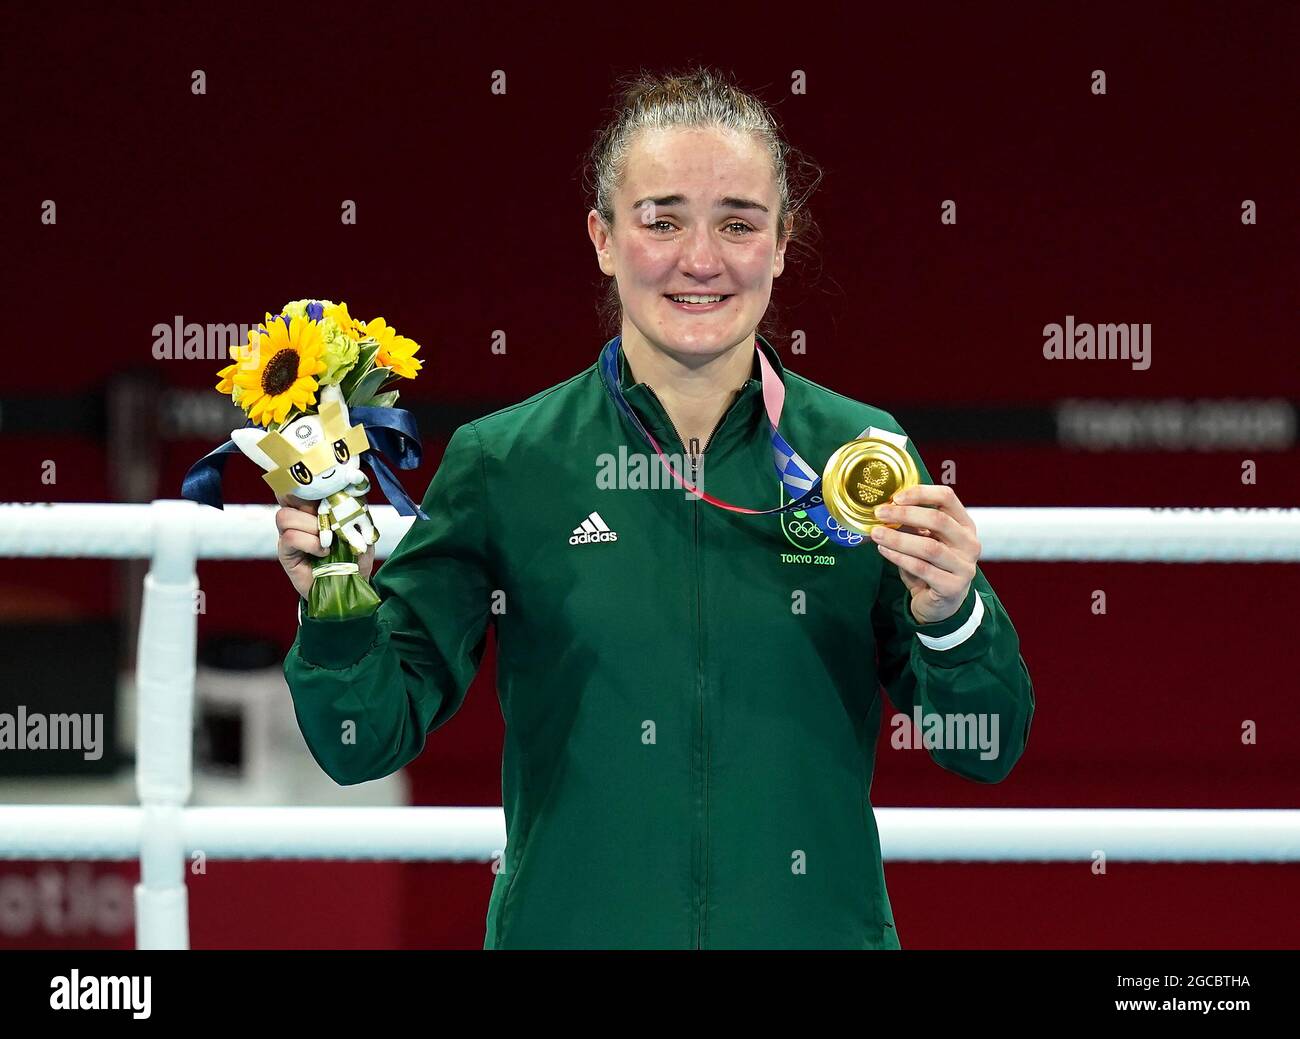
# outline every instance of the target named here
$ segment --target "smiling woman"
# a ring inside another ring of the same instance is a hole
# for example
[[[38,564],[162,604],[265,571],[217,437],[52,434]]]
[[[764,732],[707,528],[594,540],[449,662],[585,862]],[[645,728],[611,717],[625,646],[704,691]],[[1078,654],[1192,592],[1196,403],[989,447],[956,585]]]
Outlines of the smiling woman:
[[[680,74],[641,74],[625,81],[613,116],[598,134],[589,156],[588,188],[592,201],[587,223],[601,271],[611,277],[600,309],[607,334],[620,333],[624,355],[640,381],[653,386],[677,434],[698,461],[736,391],[747,376],[757,328],[776,338],[777,313],[772,301],[773,281],[784,272],[787,249],[807,245],[817,232],[806,202],[822,178],[818,166],[788,143],[769,108],[718,70],[699,68]],[[719,354],[717,346],[724,342],[733,348]]]
[[[796,376],[758,330],[805,209],[789,185],[787,147],[766,107],[715,71],[702,70],[634,79],[592,153],[589,235],[612,294],[617,329],[591,366],[524,401],[457,427],[422,503],[429,522],[414,523],[372,581],[382,601],[374,614],[335,622],[306,617],[284,666],[299,723],[317,762],[341,784],[376,779],[404,766],[459,709],[484,653],[488,625],[496,626],[498,696],[506,728],[502,773],[508,844],[489,899],[485,948],[899,948],[869,793],[882,717],[882,684],[899,710],[966,719],[999,735],[996,748],[926,743],[937,764],[977,782],[1000,782],[1022,754],[1033,711],[1033,693],[1013,626],[978,566],[976,527],[949,487],[934,487],[915,447],[890,414]],[[901,493],[870,468],[854,477],[873,529],[840,526],[819,497],[822,484],[784,438],[823,461],[854,436],[906,462],[916,479]],[[659,442],[690,459],[660,480],[608,479],[609,459],[633,454],[655,467],[667,457]],[[792,540],[781,521],[792,514],[824,537]],[[707,453],[712,496],[696,482]]]
[[[679,75],[642,74],[624,82],[614,116],[598,134],[589,156],[588,190],[592,200],[587,229],[596,246],[602,271],[611,277],[599,309],[606,334],[618,334],[629,315],[637,329],[654,323],[658,315],[649,305],[664,299],[667,313],[726,315],[710,321],[709,334],[761,327],[772,337],[778,334],[776,307],[771,304],[772,279],[782,275],[787,248],[810,251],[818,230],[806,203],[823,176],[816,163],[788,143],[767,107],[716,70],[701,68]],[[664,270],[677,250],[715,242],[719,248],[694,272]]]

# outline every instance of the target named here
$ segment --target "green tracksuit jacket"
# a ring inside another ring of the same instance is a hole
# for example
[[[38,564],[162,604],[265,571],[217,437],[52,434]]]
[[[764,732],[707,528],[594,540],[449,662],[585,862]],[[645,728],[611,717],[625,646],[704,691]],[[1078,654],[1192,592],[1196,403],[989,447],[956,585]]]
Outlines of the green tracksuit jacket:
[[[981,572],[959,612],[941,623],[917,625],[898,571],[872,545],[834,549],[789,513],[757,517],[723,511],[675,487],[670,474],[637,467],[635,456],[655,455],[613,403],[595,363],[570,379],[455,430],[421,504],[429,519],[417,520],[372,578],[383,603],[370,617],[334,622],[303,617],[284,666],[298,721],[315,760],[340,785],[373,780],[403,768],[460,707],[483,654],[487,624],[496,625],[499,701],[505,723],[502,782],[508,842],[487,912],[485,948],[899,948],[869,795],[885,688],[897,710],[908,715],[982,716],[999,738],[996,751],[950,738],[928,748],[938,765],[980,783],[1002,781],[1024,750],[1034,707],[1032,686],[1011,621]],[[774,469],[756,357],[751,375],[698,455],[701,489],[731,503],[765,509],[788,501]],[[758,339],[787,388],[781,433],[815,467],[868,425],[903,432],[888,413],[836,393],[783,368],[773,347]],[[688,456],[652,388],[634,381],[619,351],[625,396],[667,453]],[[924,482],[933,481],[908,440]]]

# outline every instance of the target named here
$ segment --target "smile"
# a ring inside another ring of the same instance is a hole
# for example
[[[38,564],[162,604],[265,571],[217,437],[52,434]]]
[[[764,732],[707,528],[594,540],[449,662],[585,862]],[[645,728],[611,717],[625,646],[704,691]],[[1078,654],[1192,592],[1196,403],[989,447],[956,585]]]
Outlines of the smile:
[[[664,298],[677,308],[686,311],[708,311],[719,308],[724,305],[731,298],[731,294],[665,294]]]

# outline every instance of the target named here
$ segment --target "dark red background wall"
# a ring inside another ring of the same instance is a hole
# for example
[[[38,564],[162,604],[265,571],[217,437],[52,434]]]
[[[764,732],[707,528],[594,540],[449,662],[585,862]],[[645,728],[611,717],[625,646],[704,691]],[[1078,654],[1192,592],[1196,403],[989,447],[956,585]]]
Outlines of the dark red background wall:
[[[1240,484],[1241,451],[1076,451],[1014,430],[989,440],[969,434],[976,407],[1047,415],[1058,400],[1300,399],[1296,325],[1300,9],[1287,3],[1178,4],[954,6],[636,9],[509,5],[377,11],[346,5],[304,8],[158,5],[5,10],[3,228],[8,330],[0,398],[62,409],[97,406],[110,379],[140,369],[175,387],[210,388],[218,363],[152,359],[155,322],[254,322],[292,297],[343,297],[360,316],[380,314],[422,344],[425,368],[403,398],[435,408],[425,467],[404,477],[416,498],[428,484],[455,415],[486,412],[560,381],[592,362],[604,340],[594,312],[602,284],[585,232],[580,163],[618,73],[700,61],[725,67],[774,104],[789,136],[826,171],[812,208],[822,230],[817,267],[791,267],[775,287],[785,327],[807,332],[808,354],[784,357],[797,372],[898,415],[948,414],[919,445],[930,467],[954,459],[967,505],[1295,506],[1300,451],[1257,451],[1258,484]],[[872,793],[878,806],[1297,807],[1296,566],[988,564],[985,568],[1017,625],[1039,705],[1029,750],[1007,782],[987,788],[945,773],[922,754],[883,750]],[[886,873],[905,946],[1296,946],[1300,866],[1112,865],[1104,878],[1082,865],[889,864]],[[324,944],[480,945],[491,874],[486,867],[312,864],[228,865],[191,891],[195,947]],[[501,724],[489,659],[462,710],[411,768],[418,804],[499,804]],[[114,501],[101,437],[9,427],[0,416],[6,500]],[[291,642],[294,597],[274,562],[201,564],[206,635],[238,628]],[[12,612],[39,592],[106,616],[119,607],[110,563],[7,561],[0,589]],[[1070,313],[1080,321],[1152,323],[1152,366],[1043,359],[1041,327]],[[176,497],[185,467],[214,444],[192,438],[167,443],[155,497]],[[238,460],[230,466],[228,501],[266,502],[265,486]],[[1259,745],[1240,744],[1242,720],[1258,722]],[[357,201],[357,226],[339,223],[341,200]],[[41,226],[42,200],[58,202],[58,225]],[[942,200],[957,201],[958,224],[940,225]],[[59,461],[58,484],[40,483],[45,458]],[[807,72],[807,96],[789,94],[794,70]],[[192,70],[207,72],[207,95],[190,93]],[[1090,93],[1092,69],[1107,73],[1106,96]],[[1093,590],[1107,591],[1108,614],[1090,613]],[[1258,224],[1241,224],[1242,200],[1257,202]],[[489,352],[494,329],[508,334],[506,356]],[[496,69],[508,77],[504,97],[489,92]]]

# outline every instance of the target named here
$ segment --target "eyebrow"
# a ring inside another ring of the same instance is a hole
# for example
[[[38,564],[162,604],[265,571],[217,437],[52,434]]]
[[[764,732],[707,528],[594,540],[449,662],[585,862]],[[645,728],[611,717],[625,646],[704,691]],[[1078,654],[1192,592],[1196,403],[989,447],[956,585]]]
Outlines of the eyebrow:
[[[768,207],[756,201],[738,197],[726,196],[718,199],[715,204],[716,208],[739,209],[750,209],[768,213]],[[686,200],[685,196],[680,194],[674,194],[655,198],[644,198],[637,201],[631,207],[633,211],[639,210],[647,201],[657,207],[670,207],[684,204]]]

